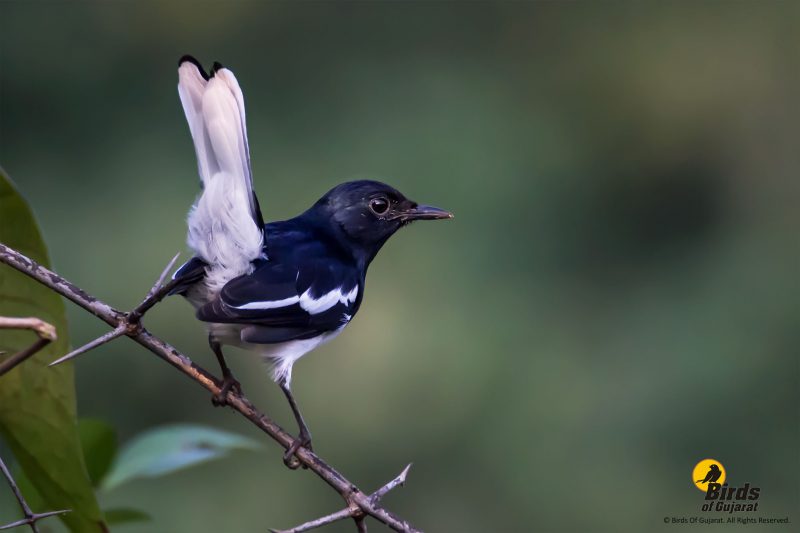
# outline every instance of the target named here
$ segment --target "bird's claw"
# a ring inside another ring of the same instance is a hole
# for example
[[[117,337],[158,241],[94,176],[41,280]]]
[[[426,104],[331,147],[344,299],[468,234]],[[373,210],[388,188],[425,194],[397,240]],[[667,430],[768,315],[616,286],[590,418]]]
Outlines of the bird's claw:
[[[241,395],[242,391],[241,384],[234,378],[232,374],[230,374],[223,377],[221,384],[219,393],[213,395],[211,400],[213,405],[216,407],[228,405],[227,395],[232,390]]]
[[[284,464],[289,468],[293,470],[297,469],[301,464],[300,460],[294,455],[300,447],[304,447],[309,451],[313,451],[310,433],[305,432],[301,432],[300,436],[294,440],[284,454],[283,459]],[[307,468],[304,464],[303,468]]]

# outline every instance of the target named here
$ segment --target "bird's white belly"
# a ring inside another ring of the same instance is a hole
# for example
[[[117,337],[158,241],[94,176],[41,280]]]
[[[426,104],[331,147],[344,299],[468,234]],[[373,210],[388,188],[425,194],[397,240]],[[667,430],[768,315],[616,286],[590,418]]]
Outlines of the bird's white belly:
[[[248,343],[241,339],[241,331],[246,326],[237,324],[217,323],[208,323],[208,331],[220,344],[233,346],[257,353],[267,363],[271,365],[271,375],[273,380],[277,382],[285,381],[288,386],[291,381],[293,364],[304,355],[321,345],[337,336],[342,330],[346,324],[336,330],[310,339],[294,340],[281,343],[265,344]]]

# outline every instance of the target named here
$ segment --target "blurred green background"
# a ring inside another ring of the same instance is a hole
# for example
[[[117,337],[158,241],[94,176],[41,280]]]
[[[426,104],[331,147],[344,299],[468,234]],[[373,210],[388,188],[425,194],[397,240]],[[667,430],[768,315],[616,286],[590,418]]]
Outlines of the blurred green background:
[[[120,309],[135,306],[175,251],[185,251],[185,215],[198,190],[195,157],[176,91],[176,59],[188,52],[207,63],[217,59],[235,71],[245,95],[255,181],[266,219],[284,219],[299,213],[339,181],[368,177],[386,180],[418,201],[440,205],[457,214],[451,223],[417,224],[395,236],[373,263],[362,311],[343,335],[296,365],[294,388],[321,455],[367,491],[380,486],[413,461],[409,484],[387,497],[385,505],[429,531],[655,531],[689,527],[663,525],[664,516],[698,516],[702,495],[689,483],[693,464],[708,456],[723,462],[731,483],[762,486],[760,515],[800,519],[800,404],[798,246],[799,5],[790,2],[548,3],[76,3],[2,2],[0,6],[0,161],[38,214],[57,272]],[[340,508],[340,498],[310,473],[287,471],[271,441],[262,452],[250,452],[155,481],[136,481],[108,495],[103,504],[138,506],[155,516],[151,524],[120,527],[123,531],[246,532],[286,527]],[[123,441],[148,427],[171,422],[199,422],[265,439],[238,415],[211,407],[207,393],[125,338],[77,361],[79,413],[111,421]],[[171,298],[146,318],[147,326],[216,372],[202,329],[185,301]],[[295,425],[284,399],[256,358],[230,350],[229,361],[251,399],[292,431]],[[72,343],[79,344],[105,331],[100,321],[70,305]],[[15,516],[12,499],[1,489],[0,516]],[[342,522],[328,531],[352,531],[352,522]]]

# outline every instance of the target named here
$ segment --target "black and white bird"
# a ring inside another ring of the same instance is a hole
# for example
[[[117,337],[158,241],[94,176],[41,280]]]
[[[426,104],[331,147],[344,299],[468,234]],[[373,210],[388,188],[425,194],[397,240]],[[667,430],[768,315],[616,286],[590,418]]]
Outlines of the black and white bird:
[[[178,284],[172,292],[183,295],[196,309],[196,317],[207,324],[209,344],[219,361],[223,375],[222,392],[214,398],[216,404],[224,404],[231,388],[240,389],[223,357],[221,345],[237,346],[255,352],[272,366],[271,375],[286,395],[299,426],[299,436],[283,457],[288,466],[299,446],[312,447],[310,434],[291,392],[292,367],[299,358],[339,334],[357,313],[364,297],[365,277],[369,264],[389,237],[402,227],[414,221],[452,218],[452,214],[439,208],[416,204],[391,186],[375,181],[351,181],[334,187],[305,212],[292,219],[265,224],[253,186],[242,92],[233,73],[216,62],[208,75],[196,59],[185,55],[180,61],[178,90],[196,151],[202,192],[188,214],[188,245],[195,255],[173,275]]]

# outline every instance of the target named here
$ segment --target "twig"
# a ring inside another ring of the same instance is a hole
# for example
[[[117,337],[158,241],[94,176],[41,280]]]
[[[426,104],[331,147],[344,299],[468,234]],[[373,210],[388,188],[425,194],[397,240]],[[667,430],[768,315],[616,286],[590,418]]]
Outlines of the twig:
[[[283,530],[269,529],[270,533],[301,533],[341,520],[349,518],[353,515],[354,512],[359,512],[358,508],[353,509],[353,508],[348,507],[339,511],[305,523],[287,530]]]
[[[36,522],[42,519],[70,512],[72,510],[61,510],[59,511],[54,511],[42,513],[36,513],[29,517],[1,526],[0,525],[0,530],[12,529],[26,524],[32,526],[34,532],[38,533],[38,529],[35,525]]]
[[[356,522],[359,533],[368,531],[364,520],[365,516],[363,510],[357,507],[349,506],[341,510],[314,520],[309,521],[288,530],[269,530],[273,533],[301,533],[307,531],[341,520],[352,517]],[[412,465],[408,464],[398,476],[377,490],[369,496],[370,501],[375,505],[390,491],[399,486],[403,486],[406,480],[409,471]]]
[[[24,498],[6,465],[0,456],[0,469],[8,482],[25,516],[24,519],[8,524],[0,526],[0,530],[4,530],[14,528],[23,525],[29,525],[31,529],[34,533],[40,533],[35,523],[39,520],[52,516],[70,512],[70,510],[63,510],[40,513],[34,513]]]
[[[0,317],[0,329],[29,329],[35,331],[40,338],[44,338],[52,341],[56,340],[57,336],[55,327],[48,323],[38,318],[32,317],[22,318],[4,317]]]
[[[151,294],[130,315],[117,310],[97,299],[55,273],[7,246],[0,244],[0,261],[38,281],[94,315],[114,328],[124,327],[126,336],[143,346],[215,395],[220,393],[220,381],[205,370],[195,364],[185,355],[169,344],[153,335],[142,326],[140,320],[142,314],[160,300],[178,280],[173,280],[157,288],[151,289]],[[371,516],[396,531],[414,533],[419,531],[404,520],[378,505],[355,485],[311,451],[301,446],[295,455],[299,461],[323,480],[343,497],[348,506],[359,510],[365,515]],[[229,390],[226,403],[287,450],[295,439],[265,414],[258,411],[246,397],[234,390]]]
[[[0,329],[29,329],[34,331],[39,337],[32,345],[9,357],[0,363],[0,377],[42,349],[57,338],[56,330],[54,326],[38,318],[31,317],[24,318],[0,317]]]

